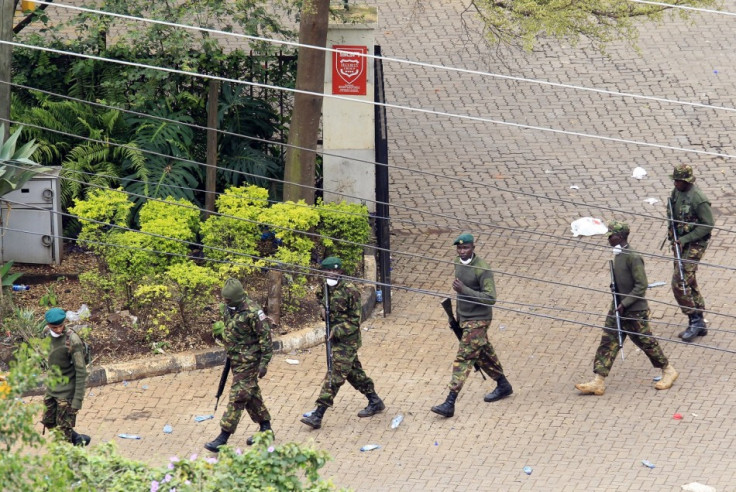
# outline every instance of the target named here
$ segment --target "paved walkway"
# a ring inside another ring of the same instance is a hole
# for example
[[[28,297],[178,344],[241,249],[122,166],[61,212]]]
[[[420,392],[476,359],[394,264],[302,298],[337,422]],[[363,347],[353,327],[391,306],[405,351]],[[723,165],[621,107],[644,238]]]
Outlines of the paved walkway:
[[[724,490],[736,490],[736,431],[731,423],[736,412],[734,315],[734,233],[718,230],[705,260],[730,269],[701,266],[700,280],[710,309],[710,335],[695,345],[683,345],[675,336],[682,321],[667,286],[650,290],[655,332],[681,377],[670,391],[656,392],[651,378],[659,374],[630,342],[625,345],[626,361],[616,360],[604,397],[579,396],[573,385],[592,376],[592,360],[608,299],[608,249],[603,238],[571,239],[569,222],[586,215],[627,220],[632,224],[632,245],[655,255],[665,234],[662,203],[672,186],[668,176],[676,162],[694,163],[699,182],[713,201],[718,226],[734,230],[734,164],[730,159],[393,110],[389,111],[392,172],[394,279],[397,285],[443,292],[450,291],[452,238],[465,229],[479,237],[478,252],[494,265],[500,300],[490,334],[516,393],[509,399],[488,405],[481,398],[493,387],[474,374],[459,397],[456,417],[443,420],[428,409],[444,399],[456,345],[436,297],[396,289],[392,315],[367,320],[361,359],[389,408],[383,415],[365,420],[354,416],[367,402],[348,386],[343,389],[318,432],[298,422],[301,413],[313,407],[324,371],[323,349],[274,358],[262,387],[279,441],[312,442],[335,457],[323,471],[339,485],[359,490],[562,490],[673,491],[694,480]],[[642,28],[641,55],[622,45],[611,45],[607,59],[582,45],[574,49],[549,42],[531,54],[513,52],[502,57],[462,30],[459,0],[380,1],[379,41],[390,56],[736,108],[733,71],[736,63],[734,20],[725,16],[702,16],[691,23],[675,19]],[[386,68],[389,102],[518,123],[736,155],[733,139],[734,113],[458,74],[387,63]],[[218,433],[217,419],[195,424],[193,416],[212,413],[219,368],[94,388],[80,417],[80,430],[90,431],[98,443],[124,431],[143,435],[142,441],[119,441],[124,455],[160,464],[174,454],[203,453],[202,444]],[[672,265],[666,258],[648,257],[649,281],[669,281]],[[245,421],[232,440],[242,444],[254,428]],[[642,182],[629,177],[637,165],[649,172]],[[406,417],[399,429],[390,429],[390,420],[400,412]],[[372,442],[383,447],[363,454],[359,447]],[[654,207],[642,201],[649,196],[661,200]],[[165,423],[175,428],[171,436],[161,433]],[[300,365],[285,364],[286,357],[300,359]],[[641,465],[643,459],[656,464],[653,470]],[[605,211],[595,205],[629,212]]]

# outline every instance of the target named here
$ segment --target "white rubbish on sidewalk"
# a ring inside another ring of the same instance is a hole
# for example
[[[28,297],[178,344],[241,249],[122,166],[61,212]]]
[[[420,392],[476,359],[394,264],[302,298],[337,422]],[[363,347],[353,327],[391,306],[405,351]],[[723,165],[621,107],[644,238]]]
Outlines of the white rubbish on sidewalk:
[[[641,167],[636,167],[633,171],[632,176],[636,179],[640,180],[647,175],[647,173],[645,169]]]
[[[608,233],[608,229],[602,219],[590,217],[584,217],[571,222],[571,230],[574,237],[581,236],[579,235],[588,236]]]
[[[659,202],[660,200],[653,198],[649,197],[651,198],[647,198],[644,200],[643,201],[651,205],[655,205],[654,204]]]
[[[681,486],[681,489],[688,492],[716,492],[716,488],[696,482],[692,482]]]

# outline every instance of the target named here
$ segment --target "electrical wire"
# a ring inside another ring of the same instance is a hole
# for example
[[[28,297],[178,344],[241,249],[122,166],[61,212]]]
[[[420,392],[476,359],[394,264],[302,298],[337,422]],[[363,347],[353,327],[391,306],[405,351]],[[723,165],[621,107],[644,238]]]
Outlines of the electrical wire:
[[[486,223],[479,221],[468,219],[460,219],[464,222],[482,227],[489,227],[513,232],[528,233],[554,238],[557,242],[547,241],[538,241],[547,244],[561,245],[559,241],[565,241],[561,246],[568,246],[572,242],[574,247],[581,247],[593,249],[608,249],[608,247],[599,244],[586,242],[570,238],[564,238],[547,233]],[[57,130],[38,126],[39,125],[27,124],[29,126],[38,128],[72,137],[108,145],[118,146],[133,149],[124,145],[105,141],[81,137]],[[458,221],[457,217],[447,214],[442,214],[435,212],[430,212],[419,209],[392,204],[396,208],[404,209],[413,212],[424,213],[448,219],[448,221]],[[164,157],[205,166],[211,166],[185,159],[135,148],[141,151]],[[667,261],[671,261],[671,257],[652,253],[640,252],[644,256]],[[732,267],[704,262],[699,262],[699,265],[730,270],[736,270],[736,267]],[[222,170],[254,177],[261,177],[256,175],[240,171],[220,169]],[[73,179],[65,176],[64,179],[75,181],[88,186],[93,186],[93,184]],[[351,195],[336,193],[348,198],[360,198]],[[148,197],[131,193],[131,195],[146,199],[152,199]],[[270,178],[262,178],[267,180],[271,180],[282,183],[287,182]],[[0,117],[0,121],[8,121],[23,124],[14,120],[6,120]],[[291,230],[291,232],[301,233],[301,231]],[[366,243],[365,247],[375,247]],[[685,263],[692,261],[684,259]],[[282,229],[289,230],[288,228],[279,227]],[[331,239],[341,241],[335,237]],[[404,254],[411,255],[411,253],[401,253]],[[81,173],[78,171],[72,171],[76,173]],[[527,241],[534,241],[531,238]]]
[[[323,236],[305,231],[301,231],[272,224],[267,224],[253,220],[214,212],[213,214],[228,218],[271,227],[277,230],[281,229],[290,231],[294,233],[324,238],[339,242],[386,251],[386,249],[362,243],[356,243],[332,237]],[[567,284],[562,282],[547,280],[525,275],[498,270],[492,270],[497,274],[551,285],[581,289],[588,292],[603,293],[611,293],[608,291],[587,287]],[[111,227],[116,227],[172,241],[180,242],[190,247],[207,247],[202,244],[183,240],[149,232],[137,231],[112,224],[106,223],[61,212],[53,212],[66,216],[73,217],[79,220],[85,220]],[[430,257],[429,256],[395,250],[388,250],[389,253],[405,256],[415,259],[430,261],[441,264],[454,265],[452,261]],[[196,210],[200,212],[205,211],[198,207],[169,202],[165,200],[154,198],[148,198],[144,196],[124,191],[114,190],[127,196],[134,196],[172,205]],[[3,199],[9,203],[35,208],[39,210],[48,210],[42,207],[33,206],[11,200]],[[657,300],[650,299],[649,302],[657,303],[672,307],[679,307],[679,305]],[[712,311],[707,311],[710,315],[736,318],[736,316]],[[101,186],[92,185],[101,189],[107,189]],[[645,297],[629,296],[635,298],[643,299]],[[251,255],[244,255],[252,258],[258,258]],[[219,249],[228,253],[233,251]],[[300,268],[298,264],[293,267]],[[211,248],[217,250],[219,248]]]
[[[327,278],[323,271],[314,268],[291,264],[268,258],[264,258],[219,248],[210,248],[256,260],[261,260],[274,265],[268,268],[282,273],[305,272],[317,277]],[[535,312],[512,308],[504,307],[504,301],[498,300],[494,303],[494,308],[503,311],[537,317],[553,321],[565,322],[589,328],[602,329],[600,325]],[[395,284],[387,284],[342,274],[344,279],[354,282],[384,287],[441,298],[447,298],[449,294],[430,290],[413,288]],[[104,242],[90,240],[85,242],[92,244],[116,247],[153,254],[159,254],[193,260],[192,255],[184,255]],[[736,353],[736,350],[727,349],[718,347],[679,341],[664,337],[652,335],[642,335],[636,332],[621,330],[622,333],[649,337],[668,342],[679,343],[727,353]],[[187,243],[187,241],[174,239],[154,233],[139,231],[90,219],[83,219],[102,225],[110,225],[115,228],[125,231],[136,232],[155,237]],[[234,265],[240,265],[250,268],[258,268],[258,266],[227,261],[206,259],[215,263],[224,263]],[[7,230],[29,234],[41,234],[36,232],[10,228],[5,228]],[[527,304],[515,302],[506,304],[535,308],[536,305]],[[73,239],[55,235],[54,237],[61,239]],[[480,302],[468,301],[472,304],[485,304]],[[191,245],[202,246],[190,241]],[[546,309],[554,309],[552,306]],[[297,268],[288,268],[292,266]]]
[[[331,53],[348,54],[370,59],[441,70],[450,72],[496,78],[506,80],[603,94],[671,104],[676,104],[702,108],[730,111],[736,111],[736,108],[692,102],[633,93],[622,92],[576,85],[488,72],[404,59],[382,56],[366,53],[345,52],[338,49],[305,44],[286,40],[282,40],[231,32],[191,25],[134,16],[76,6],[60,3],[48,2],[37,0],[37,3],[95,14],[140,22],[198,31],[205,33],[240,38],[247,40],[287,46],[295,48],[306,48]],[[634,2],[671,7],[677,7],[670,4],[640,0],[629,0]],[[680,6],[676,6],[684,9],[715,13],[724,12]]]

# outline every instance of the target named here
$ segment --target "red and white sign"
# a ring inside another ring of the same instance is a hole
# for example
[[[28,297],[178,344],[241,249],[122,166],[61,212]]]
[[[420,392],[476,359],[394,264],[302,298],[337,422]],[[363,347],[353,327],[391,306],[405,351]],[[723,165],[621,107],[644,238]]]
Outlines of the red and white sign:
[[[368,50],[366,46],[333,45],[332,48],[339,51],[333,52],[332,89],[332,94],[357,95],[366,95],[367,79],[367,57],[359,55],[367,54]]]

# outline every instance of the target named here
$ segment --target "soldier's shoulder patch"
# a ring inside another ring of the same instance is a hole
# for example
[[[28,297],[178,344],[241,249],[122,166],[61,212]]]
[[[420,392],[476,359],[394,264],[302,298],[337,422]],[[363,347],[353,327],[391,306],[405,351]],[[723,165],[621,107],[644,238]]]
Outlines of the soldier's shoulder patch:
[[[261,310],[259,309],[257,313],[260,321],[264,321],[267,317],[263,310]]]

